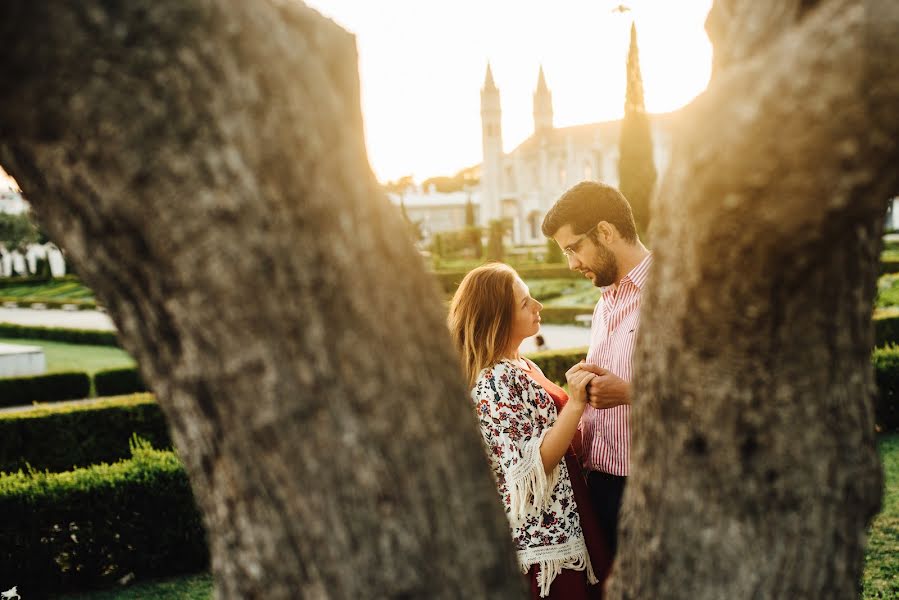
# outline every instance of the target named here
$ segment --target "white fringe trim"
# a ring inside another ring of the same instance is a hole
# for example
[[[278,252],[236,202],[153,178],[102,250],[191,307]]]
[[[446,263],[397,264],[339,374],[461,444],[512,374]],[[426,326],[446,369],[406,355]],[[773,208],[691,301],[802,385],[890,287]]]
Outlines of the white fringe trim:
[[[520,527],[527,515],[543,511],[550,506],[553,492],[560,479],[562,460],[548,476],[545,471],[540,453],[540,447],[550,428],[546,428],[541,435],[532,439],[526,443],[522,451],[522,457],[510,470],[506,478],[506,482],[510,496],[510,521],[513,527]]]
[[[532,565],[538,565],[539,569],[537,580],[540,598],[548,596],[551,585],[555,578],[565,569],[580,571],[586,570],[588,581],[591,585],[598,583],[583,537],[581,537],[566,544],[533,548],[529,548],[518,552],[518,557],[522,573],[526,574]]]

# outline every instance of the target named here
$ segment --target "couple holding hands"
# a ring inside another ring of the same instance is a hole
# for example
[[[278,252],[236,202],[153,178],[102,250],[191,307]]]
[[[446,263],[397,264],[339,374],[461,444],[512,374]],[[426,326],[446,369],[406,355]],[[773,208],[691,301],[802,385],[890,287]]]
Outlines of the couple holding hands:
[[[630,383],[641,296],[653,258],[638,238],[630,204],[617,189],[603,184],[585,181],[566,191],[548,212],[542,224],[543,233],[560,245],[571,269],[581,272],[604,291],[592,317],[590,348],[586,359],[566,372],[568,392],[547,379],[538,366],[517,352],[524,339],[538,334],[542,305],[531,296],[526,285],[510,266],[494,262],[474,269],[462,281],[452,301],[448,322],[453,341],[461,359],[490,463],[509,522],[520,566],[529,580],[533,598],[576,600],[602,598],[602,583],[610,571],[615,551],[619,507],[628,472]]]

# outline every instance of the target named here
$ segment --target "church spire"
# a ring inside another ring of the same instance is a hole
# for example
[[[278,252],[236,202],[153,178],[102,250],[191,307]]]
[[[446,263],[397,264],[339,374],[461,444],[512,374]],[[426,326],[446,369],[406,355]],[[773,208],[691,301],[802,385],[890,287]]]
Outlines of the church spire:
[[[488,60],[487,67],[484,84],[484,91],[490,91],[497,90],[494,80],[490,64]]]
[[[553,119],[552,96],[547,84],[543,69],[541,64],[539,70],[537,88],[533,96],[533,112],[535,127],[535,133],[539,133],[553,129]]]
[[[537,93],[549,93],[548,87],[546,83],[544,72],[541,64],[539,68],[538,82],[537,87]],[[489,71],[489,65],[488,68]]]

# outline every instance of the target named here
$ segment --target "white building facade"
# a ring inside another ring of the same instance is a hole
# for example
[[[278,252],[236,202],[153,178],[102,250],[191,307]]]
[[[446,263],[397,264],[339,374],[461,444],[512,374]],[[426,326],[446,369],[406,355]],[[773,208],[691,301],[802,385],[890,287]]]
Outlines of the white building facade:
[[[540,229],[544,215],[565,190],[585,179],[600,181],[618,187],[618,168],[620,120],[557,128],[553,124],[552,96],[541,66],[533,99],[534,133],[508,154],[503,153],[500,92],[495,84],[489,63],[481,93],[482,140],[483,160],[480,171],[479,202],[479,225],[486,226],[493,219],[508,219],[512,226],[512,242],[517,245],[543,244],[545,240]],[[655,164],[660,180],[669,162],[673,114],[650,115]]]

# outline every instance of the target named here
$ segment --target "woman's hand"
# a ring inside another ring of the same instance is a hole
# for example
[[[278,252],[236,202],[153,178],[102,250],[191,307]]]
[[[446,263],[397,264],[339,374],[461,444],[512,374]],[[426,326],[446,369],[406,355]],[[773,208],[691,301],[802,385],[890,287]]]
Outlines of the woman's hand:
[[[566,378],[569,390],[569,403],[573,402],[582,407],[586,405],[588,400],[587,390],[589,385],[596,377],[594,373],[584,368],[584,361],[575,365],[566,372]]]

